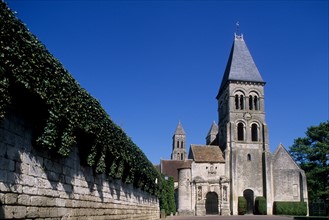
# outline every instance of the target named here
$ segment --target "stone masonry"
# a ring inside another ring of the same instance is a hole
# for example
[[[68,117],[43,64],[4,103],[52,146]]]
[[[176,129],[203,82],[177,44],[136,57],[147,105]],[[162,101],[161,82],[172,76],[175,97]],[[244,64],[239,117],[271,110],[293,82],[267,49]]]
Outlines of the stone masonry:
[[[140,220],[145,219],[150,220],[159,218],[159,204],[157,198],[131,186],[133,185],[125,185],[120,180],[116,180],[109,178],[105,175],[94,174],[92,168],[80,165],[78,147],[73,147],[70,155],[66,158],[58,158],[46,149],[38,149],[33,146],[32,135],[33,132],[32,125],[25,120],[13,114],[9,114],[0,123],[0,219],[49,219],[53,220],[66,219],[129,219]]]

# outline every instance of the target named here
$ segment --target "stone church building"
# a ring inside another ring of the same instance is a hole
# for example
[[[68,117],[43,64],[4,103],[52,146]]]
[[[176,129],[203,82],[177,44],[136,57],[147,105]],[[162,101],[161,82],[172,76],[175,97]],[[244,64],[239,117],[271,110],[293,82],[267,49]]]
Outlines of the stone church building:
[[[253,213],[255,209],[255,197],[266,197],[267,205],[267,214],[271,215],[273,210],[273,202],[278,201],[308,201],[306,179],[304,171],[299,168],[284,147],[280,144],[273,154],[269,151],[268,130],[265,118],[264,99],[264,89],[265,83],[260,74],[246,45],[242,35],[235,35],[234,40],[225,71],[216,98],[218,102],[218,123],[213,123],[206,137],[206,145],[191,144],[188,154],[186,150],[186,134],[180,121],[173,136],[171,160],[160,160],[159,170],[165,175],[174,177],[177,196],[177,210],[180,215],[238,215],[238,197],[243,196],[247,201],[247,213]]]

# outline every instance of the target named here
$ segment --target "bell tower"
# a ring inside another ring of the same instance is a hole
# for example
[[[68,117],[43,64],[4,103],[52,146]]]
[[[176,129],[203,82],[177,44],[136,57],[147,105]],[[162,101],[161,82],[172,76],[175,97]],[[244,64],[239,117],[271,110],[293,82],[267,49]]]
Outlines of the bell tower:
[[[218,114],[219,118],[218,127],[218,143],[225,155],[226,167],[226,175],[230,178],[231,190],[231,209],[234,215],[238,212],[238,197],[243,196],[247,199],[248,207],[248,212],[252,214],[254,207],[254,201],[255,197],[260,196],[266,197],[268,202],[272,200],[271,188],[270,165],[270,155],[268,143],[268,136],[267,125],[265,120],[264,99],[264,89],[265,83],[262,78],[247,47],[242,34],[239,35],[235,34],[233,44],[219,90],[217,97],[218,103]]]
[[[180,121],[177,126],[176,130],[173,136],[172,150],[171,159],[174,160],[185,160],[187,156],[186,149],[186,135],[181,123]]]

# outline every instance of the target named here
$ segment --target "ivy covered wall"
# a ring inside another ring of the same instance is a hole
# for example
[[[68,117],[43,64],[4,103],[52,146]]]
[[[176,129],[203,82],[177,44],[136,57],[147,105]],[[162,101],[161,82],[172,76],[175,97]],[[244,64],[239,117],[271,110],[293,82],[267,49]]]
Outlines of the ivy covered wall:
[[[13,106],[20,110],[19,106],[23,101],[27,105],[26,109],[21,111],[35,121],[35,145],[64,157],[68,155],[73,145],[80,145],[82,162],[94,168],[97,173],[105,173],[114,178],[119,179],[126,183],[132,183],[136,187],[153,194],[158,194],[157,179],[161,178],[158,172],[144,154],[132,141],[119,126],[113,122],[97,100],[84,90],[63,66],[27,28],[14,14],[2,0],[0,6],[0,119],[1,121],[7,112]],[[33,102],[33,109],[29,108],[32,104],[28,102]]]

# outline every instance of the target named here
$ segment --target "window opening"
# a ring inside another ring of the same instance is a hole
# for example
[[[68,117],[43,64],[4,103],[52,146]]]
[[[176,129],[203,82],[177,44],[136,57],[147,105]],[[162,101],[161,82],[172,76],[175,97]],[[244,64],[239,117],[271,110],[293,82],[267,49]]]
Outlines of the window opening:
[[[253,99],[254,103],[254,108],[255,110],[259,110],[258,104],[259,105],[258,97],[256,96],[254,96],[254,101]]]
[[[252,110],[253,108],[253,98],[250,94],[249,99],[249,109]]]
[[[240,95],[240,109],[243,110],[244,108],[244,102],[243,95]]]
[[[250,161],[251,161],[251,155],[249,153],[247,156],[247,160]]]
[[[244,139],[244,127],[243,123],[239,123],[238,126],[238,130],[237,128],[238,132],[238,139],[239,141],[243,141]]]
[[[235,95],[235,105],[236,109],[239,109],[239,96],[237,95]]]
[[[252,136],[252,141],[258,141],[258,128],[257,124],[252,124],[251,130]]]

